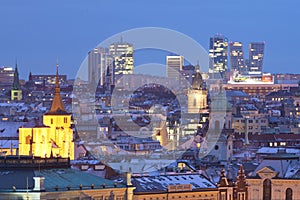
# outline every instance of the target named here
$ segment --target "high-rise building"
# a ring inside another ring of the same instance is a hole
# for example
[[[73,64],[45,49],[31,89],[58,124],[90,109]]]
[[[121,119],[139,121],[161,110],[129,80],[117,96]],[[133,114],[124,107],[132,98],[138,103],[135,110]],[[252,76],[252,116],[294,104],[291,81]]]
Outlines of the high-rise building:
[[[210,38],[209,55],[210,59],[209,60],[209,72],[212,73],[220,73],[222,77],[225,77],[225,73],[227,72],[228,66],[228,39],[222,35],[220,34],[218,34]]]
[[[242,42],[230,42],[230,57],[231,71],[236,71],[241,74],[245,73],[247,70],[247,66],[246,68],[244,57],[243,46]]]
[[[172,56],[167,56],[166,59],[167,66],[166,69],[166,74],[168,78],[173,78],[179,80],[180,71],[182,70],[184,61],[184,57],[183,56],[179,56],[171,55]]]
[[[133,45],[122,41],[122,38],[121,41],[111,44],[109,50],[110,54],[113,58],[114,62],[114,76],[116,76],[126,74],[133,74],[134,66],[134,59],[133,55],[134,51]]]
[[[88,52],[88,77],[89,83],[93,83],[97,84],[98,82],[101,86],[104,84],[105,78],[106,68],[111,65],[112,65],[113,61],[113,58],[110,56],[108,48],[98,47]]]
[[[249,60],[248,71],[251,72],[262,72],[263,61],[264,53],[265,42],[253,42],[249,44]]]
[[[1,66],[3,67],[0,68],[0,85],[12,85],[14,78],[14,69],[10,67]]]

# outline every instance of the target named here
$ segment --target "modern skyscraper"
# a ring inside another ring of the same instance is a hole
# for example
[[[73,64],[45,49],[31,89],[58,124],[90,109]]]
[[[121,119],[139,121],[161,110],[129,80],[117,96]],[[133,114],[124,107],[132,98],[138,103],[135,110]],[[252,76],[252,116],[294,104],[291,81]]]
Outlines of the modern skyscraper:
[[[134,51],[133,45],[122,41],[122,38],[121,41],[116,43],[111,44],[109,49],[110,53],[114,60],[114,75],[116,76],[124,74],[133,74],[134,66],[134,59],[133,55]]]
[[[168,78],[173,78],[179,80],[180,71],[182,70],[184,61],[184,57],[183,56],[171,55],[172,56],[167,56],[166,59],[167,66],[166,69],[166,74]]]
[[[14,78],[14,69],[10,67],[7,67],[3,66],[1,67],[0,68],[0,85],[10,85],[10,87],[13,82]]]
[[[223,78],[228,68],[228,42],[227,38],[220,34],[218,34],[210,38],[209,55],[210,59],[209,64],[210,68],[209,72],[212,73],[220,73]]]
[[[247,70],[247,66],[246,68],[244,57],[243,46],[242,42],[230,42],[230,57],[231,71],[236,71],[241,74],[245,73]]]
[[[253,42],[249,44],[249,62],[248,71],[251,72],[262,72],[263,60],[264,54],[264,50],[265,42]]]
[[[93,83],[97,84],[98,82],[101,86],[104,84],[105,78],[106,68],[113,63],[113,58],[110,56],[108,48],[98,47],[88,52],[88,77],[89,83]]]

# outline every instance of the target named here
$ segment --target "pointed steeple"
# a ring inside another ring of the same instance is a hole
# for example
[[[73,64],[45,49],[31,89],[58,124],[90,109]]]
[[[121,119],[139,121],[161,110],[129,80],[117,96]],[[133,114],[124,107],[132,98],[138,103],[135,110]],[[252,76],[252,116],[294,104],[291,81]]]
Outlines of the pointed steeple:
[[[237,179],[236,181],[234,190],[236,194],[234,195],[237,196],[244,196],[244,199],[248,199],[248,186],[244,170],[242,165],[240,165],[240,170],[239,168]]]
[[[20,90],[21,88],[19,80],[19,76],[17,62],[16,63],[14,74],[14,79],[12,89],[15,90]]]
[[[221,187],[225,187],[229,186],[229,184],[225,174],[225,170],[223,169],[222,168],[221,174],[220,181],[219,179],[218,186]]]
[[[245,173],[242,165],[240,165],[240,169],[239,169],[236,183],[236,187],[240,190],[244,190],[243,189],[247,188],[247,183]]]
[[[50,110],[48,113],[49,114],[67,114],[67,112],[65,110],[60,93],[59,77],[58,72],[58,61],[56,64],[56,74],[55,87],[54,96]]]
[[[30,71],[28,81],[32,81],[33,80],[32,75],[32,73]]]

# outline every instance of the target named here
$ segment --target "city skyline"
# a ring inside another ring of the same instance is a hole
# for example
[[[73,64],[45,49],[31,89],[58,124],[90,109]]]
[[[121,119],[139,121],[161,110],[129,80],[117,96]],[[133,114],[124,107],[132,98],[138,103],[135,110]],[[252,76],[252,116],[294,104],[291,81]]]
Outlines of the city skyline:
[[[208,52],[209,44],[209,38],[217,33],[223,34],[231,41],[240,41],[244,44],[259,41],[265,41],[264,70],[268,72],[279,73],[283,67],[287,73],[297,73],[297,68],[300,64],[300,61],[293,59],[296,55],[297,42],[289,35],[298,31],[298,27],[290,25],[296,24],[299,13],[296,9],[299,2],[293,1],[282,3],[278,1],[265,1],[237,2],[233,1],[223,2],[199,2],[193,1],[188,4],[181,2],[171,5],[169,1],[148,3],[130,2],[119,2],[93,1],[88,4],[81,3],[77,1],[70,3],[55,1],[51,3],[31,1],[25,2],[1,2],[0,15],[4,19],[10,16],[8,20],[2,20],[0,24],[2,28],[0,35],[2,47],[0,65],[13,67],[17,57],[19,65],[20,79],[26,79],[31,70],[34,74],[55,74],[55,61],[58,56],[62,74],[67,74],[69,78],[74,78],[81,63],[90,51],[99,43],[114,34],[134,28],[143,27],[160,27],[172,29],[184,33],[199,42]],[[134,61],[136,66],[147,63],[149,59],[140,52]],[[151,62],[165,62],[158,56],[151,58]],[[129,14],[123,15],[123,10],[128,10]],[[182,13],[177,16],[173,16],[173,12]],[[116,14],[111,16],[112,9]],[[255,13],[255,16],[246,14]],[[170,5],[172,9],[167,9]]]

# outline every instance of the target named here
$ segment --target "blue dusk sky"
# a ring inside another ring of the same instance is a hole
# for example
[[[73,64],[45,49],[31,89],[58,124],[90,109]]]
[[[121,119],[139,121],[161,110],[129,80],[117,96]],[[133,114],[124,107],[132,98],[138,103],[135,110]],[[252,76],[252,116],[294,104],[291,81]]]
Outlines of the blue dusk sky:
[[[300,73],[300,49],[300,42],[298,38],[300,27],[300,0],[253,0],[249,1],[229,0],[204,1],[198,0],[154,0],[150,1],[132,0],[105,0],[90,0],[86,1],[80,0],[56,0],[48,1],[28,0],[24,1],[10,0],[1,0],[0,5],[0,66],[14,66],[17,58],[21,78],[26,79],[30,71],[34,74],[54,74],[57,56],[59,60],[61,74],[67,74],[69,78],[74,78],[88,51],[92,49],[98,44],[113,35],[133,28],[150,27],[161,27],[178,31],[191,37],[208,50],[209,38],[217,33],[221,33],[231,41],[240,41],[244,43],[244,50],[248,56],[248,43],[255,41],[265,41],[264,71],[276,73]],[[139,65],[151,62],[165,64],[164,56],[145,51],[144,53],[139,52],[135,53],[135,64]]]

